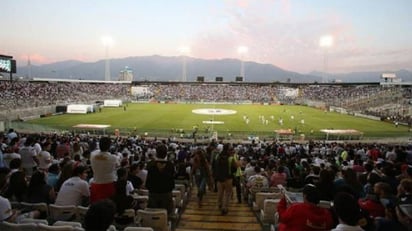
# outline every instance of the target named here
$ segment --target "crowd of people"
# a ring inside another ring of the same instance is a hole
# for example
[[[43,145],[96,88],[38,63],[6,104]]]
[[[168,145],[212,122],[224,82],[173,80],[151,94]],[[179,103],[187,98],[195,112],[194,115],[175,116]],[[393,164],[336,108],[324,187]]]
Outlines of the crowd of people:
[[[130,85],[122,84],[91,83],[69,82],[61,82],[57,83],[43,82],[15,81],[0,81],[0,96],[2,99],[0,103],[0,109],[15,109],[31,107],[62,105],[73,103],[91,103],[96,101],[96,99],[105,99],[109,96],[118,99],[130,99]]]
[[[21,217],[45,217],[39,210],[24,214],[14,213],[9,203],[14,201],[36,203],[41,202],[49,204],[95,206],[108,201],[114,206],[113,221],[120,218],[120,214],[127,209],[141,209],[142,205],[132,196],[137,190],[144,189],[149,193],[148,208],[165,208],[172,218],[172,191],[177,180],[189,183],[193,181],[198,188],[197,193],[198,206],[201,210],[203,196],[207,189],[216,190],[218,197],[217,206],[222,215],[231,215],[229,209],[233,190],[238,203],[249,203],[254,193],[280,187],[303,192],[303,202],[291,204],[283,197],[274,213],[279,213],[279,230],[384,230],[388,227],[396,227],[396,230],[411,230],[412,222],[412,145],[407,145],[334,143],[312,142],[304,143],[284,143],[277,141],[253,141],[249,143],[230,143],[222,141],[212,141],[208,143],[185,143],[164,139],[149,139],[134,137],[98,137],[82,135],[32,134],[20,134],[12,129],[0,135],[0,211],[0,221],[18,222]],[[334,206],[330,209],[319,208],[318,204],[320,200],[333,201]],[[348,225],[355,229],[345,229]],[[85,222],[84,226],[91,225]]]
[[[72,103],[93,103],[98,99],[114,98],[128,101],[137,99],[144,100],[169,101],[200,102],[224,102],[241,103],[245,102],[260,103],[304,104],[308,101],[322,102],[327,106],[347,107],[349,111],[354,110],[396,120],[407,123],[410,119],[409,109],[412,96],[412,89],[403,87],[384,87],[377,85],[309,85],[291,86],[271,84],[186,84],[172,83],[168,84],[148,83],[139,86],[146,88],[145,95],[141,97],[132,95],[132,84],[100,83],[70,82],[64,82],[0,81],[0,109],[9,110],[31,107],[65,105]],[[406,110],[376,110],[370,107],[375,107],[383,105],[372,105],[371,102],[385,103],[379,96],[385,97],[389,100],[393,100],[395,93],[399,93],[401,100],[397,100],[392,104],[398,104]],[[352,104],[357,104],[357,108],[351,108]],[[358,104],[355,102],[363,102]]]

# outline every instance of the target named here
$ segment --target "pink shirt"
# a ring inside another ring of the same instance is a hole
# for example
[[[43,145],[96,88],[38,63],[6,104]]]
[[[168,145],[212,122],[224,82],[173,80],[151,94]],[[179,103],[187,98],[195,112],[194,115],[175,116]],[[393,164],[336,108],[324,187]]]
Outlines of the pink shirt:
[[[273,187],[271,186],[276,186],[280,184],[281,185],[286,186],[287,182],[287,177],[286,173],[282,173],[274,172],[271,177],[270,180],[270,186]]]

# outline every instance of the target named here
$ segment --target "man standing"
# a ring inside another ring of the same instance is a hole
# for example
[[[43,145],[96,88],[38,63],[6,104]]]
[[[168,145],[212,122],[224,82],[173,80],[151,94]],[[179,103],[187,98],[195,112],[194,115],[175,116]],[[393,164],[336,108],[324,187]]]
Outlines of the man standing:
[[[172,214],[173,206],[173,198],[172,191],[175,185],[174,178],[174,166],[171,162],[167,160],[167,147],[163,144],[159,144],[156,148],[156,159],[148,163],[147,168],[148,173],[146,180],[146,187],[149,191],[149,195],[148,208],[163,208],[167,210],[169,218]]]
[[[90,194],[90,202],[92,203],[111,197],[115,192],[115,182],[117,177],[116,174],[116,168],[118,165],[118,160],[116,156],[111,154],[109,151],[111,144],[111,139],[108,137],[101,137],[99,143],[100,151],[98,150],[92,153],[90,159],[91,165],[93,172],[93,182],[91,182]]]
[[[234,150],[233,146],[229,143],[224,144],[222,152],[218,154],[214,162],[213,169],[216,182],[217,180],[218,200],[218,205],[222,215],[226,215],[228,212],[228,204],[230,200],[232,194],[233,180],[233,174],[236,170],[238,166],[233,156]]]

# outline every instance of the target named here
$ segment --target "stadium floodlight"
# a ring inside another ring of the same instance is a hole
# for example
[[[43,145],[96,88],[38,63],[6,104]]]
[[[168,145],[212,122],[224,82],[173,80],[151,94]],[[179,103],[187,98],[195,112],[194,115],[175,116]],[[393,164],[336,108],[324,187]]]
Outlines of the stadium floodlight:
[[[110,81],[111,80],[110,71],[110,66],[109,53],[109,49],[112,45],[113,47],[114,42],[112,38],[113,37],[107,36],[103,36],[101,39],[101,41],[103,45],[105,48],[105,79],[106,81]]]
[[[244,58],[245,54],[247,54],[249,50],[248,47],[244,46],[239,46],[237,50],[237,51],[240,56],[240,60],[241,64],[240,69],[240,75],[243,79],[244,82],[245,80],[245,75],[244,62]]]
[[[190,52],[190,47],[188,46],[181,46],[179,49],[180,54],[181,52],[182,58],[182,82],[186,82],[187,80],[187,69],[186,58],[187,56]]]
[[[322,35],[319,41],[319,46],[324,49],[324,71],[323,78],[322,82],[327,82],[327,78],[328,64],[328,52],[329,48],[333,46],[334,40],[334,38],[330,35],[324,35],[323,37]]]

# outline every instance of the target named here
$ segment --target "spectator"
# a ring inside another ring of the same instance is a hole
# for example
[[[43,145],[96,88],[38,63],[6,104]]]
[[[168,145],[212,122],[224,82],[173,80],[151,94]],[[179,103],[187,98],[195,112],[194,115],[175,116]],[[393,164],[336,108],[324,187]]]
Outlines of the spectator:
[[[285,195],[284,194],[279,203],[277,208],[279,215],[279,231],[295,231],[318,230],[330,230],[333,225],[333,220],[331,212],[328,209],[319,207],[317,206],[319,202],[319,192],[316,186],[310,184],[306,184],[303,190],[303,202],[294,203],[288,207]]]
[[[91,153],[91,165],[93,172],[93,181],[91,184],[90,194],[91,193],[90,199],[91,203],[97,202],[97,201],[111,197],[115,192],[115,187],[114,183],[116,179],[116,168],[118,164],[118,160],[116,156],[112,155],[109,151],[111,144],[111,139],[108,137],[102,137],[99,142],[100,150],[95,152]]]
[[[25,173],[23,172],[21,168],[21,163],[22,165],[21,159],[13,159],[10,163],[10,167],[11,169],[10,174],[4,195],[10,200],[15,201],[25,201],[27,196],[27,191],[28,187]]]
[[[357,204],[357,200],[350,194],[342,192],[338,192],[333,201],[333,207],[339,221],[339,223],[336,228],[332,229],[332,231],[364,231],[359,225],[359,221],[361,217],[359,205]]]
[[[47,177],[47,184],[51,186],[56,190],[57,188],[57,184],[59,177],[60,172],[60,168],[58,164],[56,162],[49,167]]]
[[[233,183],[232,182],[233,174],[236,170],[238,166],[232,154],[234,151],[232,144],[228,143],[223,145],[223,149],[221,153],[217,155],[214,164],[213,169],[216,182],[217,180],[218,198],[218,205],[222,215],[226,215],[228,212],[228,206],[232,193],[232,187]]]
[[[110,226],[113,223],[116,211],[116,206],[111,200],[107,200],[103,199],[91,205],[88,210],[85,216],[84,221],[83,228],[84,226],[85,231],[107,231]]]
[[[195,181],[198,188],[197,198],[198,202],[198,207],[202,207],[202,199],[206,191],[206,186],[210,180],[212,176],[211,176],[209,163],[206,158],[205,155],[205,151],[201,149],[198,149],[194,151],[193,164],[191,171],[191,175],[195,176]]]
[[[141,178],[137,176],[137,175],[140,170],[139,165],[138,163],[134,163],[130,166],[129,171],[127,178],[129,182],[130,181],[135,189],[139,189],[142,188],[143,182]]]
[[[284,171],[284,167],[282,166],[280,166],[277,168],[277,172],[273,172],[273,173],[270,178],[270,186],[272,187],[276,187],[278,185],[286,186],[287,182],[287,175]]]
[[[56,192],[55,194],[54,188],[46,183],[46,174],[42,171],[37,171],[35,172],[34,172],[30,180],[29,186],[28,187],[27,202],[32,203],[45,203],[49,204],[54,203],[56,196]]]
[[[57,196],[55,204],[58,205],[87,205],[90,195],[89,185],[87,181],[86,182],[88,172],[88,168],[80,165],[74,169],[72,177],[71,177],[64,182]]]
[[[149,195],[148,208],[163,208],[167,210],[169,216],[170,218],[172,214],[173,204],[173,200],[172,191],[175,186],[174,175],[174,167],[172,163],[167,160],[167,147],[163,144],[159,144],[156,148],[156,160],[148,163],[147,170],[148,172],[146,182],[146,187],[149,191]]]
[[[42,150],[38,153],[37,157],[39,165],[39,167],[38,165],[39,170],[45,171],[47,172],[50,166],[52,161],[52,157],[50,153],[49,152],[51,147],[51,143],[50,143],[46,141],[46,142],[42,144]]]
[[[32,136],[28,136],[25,142],[23,147],[19,150],[19,153],[21,157],[22,163],[22,167],[26,175],[26,176],[30,177],[33,173],[34,168],[37,167],[38,163],[37,155],[35,150],[32,146],[34,143],[34,139]]]

